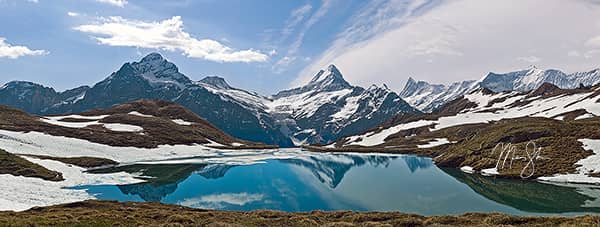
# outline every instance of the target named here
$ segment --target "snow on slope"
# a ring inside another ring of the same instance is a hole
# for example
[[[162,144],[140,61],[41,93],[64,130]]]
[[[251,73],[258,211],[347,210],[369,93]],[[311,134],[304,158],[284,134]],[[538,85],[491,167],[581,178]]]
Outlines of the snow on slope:
[[[388,128],[376,133],[370,132],[360,135],[349,137],[345,145],[375,146],[384,143],[385,138],[402,130],[416,128],[428,125],[433,125],[430,130],[438,130],[450,127],[461,125],[477,123],[486,123],[503,119],[507,119],[523,117],[540,117],[553,118],[562,114],[580,109],[582,109],[595,116],[600,116],[600,105],[597,101],[600,97],[590,97],[594,92],[598,92],[600,88],[595,89],[597,90],[582,93],[572,94],[565,94],[548,98],[530,97],[526,94],[518,94],[514,92],[508,93],[490,94],[486,94],[481,90],[465,96],[469,100],[479,105],[452,116],[441,117],[433,121],[423,121],[423,120],[401,124]],[[509,106],[517,101],[532,101],[526,105],[513,107]],[[491,100],[504,98],[504,101],[495,103],[489,107],[488,104]]]
[[[363,135],[354,136],[348,137],[348,141],[345,145],[375,146],[384,143],[386,138],[391,135],[396,133],[402,130],[421,127],[430,125],[435,124],[435,121],[423,120],[412,122],[391,127],[383,130],[379,132],[370,132]]]
[[[410,77],[403,90],[399,94],[403,99],[414,107],[425,112],[430,112],[438,108],[444,104],[457,98],[465,94],[473,89],[477,83],[477,81],[472,80],[452,83],[451,85],[431,84],[424,81],[418,81],[418,82],[411,78]]]
[[[113,123],[101,123],[97,121],[109,116],[110,115],[91,116],[71,115],[67,115],[65,116],[48,116],[40,118],[40,120],[46,123],[59,126],[71,128],[82,128],[87,127],[93,125],[101,125],[107,129],[112,131],[123,132],[138,132],[143,131],[143,128],[139,126],[127,124]],[[91,120],[93,121],[81,122],[74,122],[60,121],[67,118],[86,120]],[[128,114],[149,117],[149,115],[142,115],[138,112],[135,111]]]
[[[112,131],[121,132],[139,132],[143,131],[143,128],[139,126],[127,124],[113,123],[106,123],[102,124],[104,128],[106,128]]]
[[[581,165],[577,169],[578,172],[573,174],[559,174],[554,176],[546,177],[539,177],[538,179],[546,181],[558,182],[571,183],[589,183],[600,184],[600,178],[594,177],[590,177],[587,173],[600,173],[600,169],[597,167],[600,167],[600,140],[588,139],[580,139],[579,142],[583,143],[583,147],[587,150],[592,150],[594,154],[578,161],[575,165]]]
[[[258,111],[263,111],[267,109],[267,105],[271,100],[265,97],[255,93],[231,87],[223,78],[214,76],[210,76],[194,83],[195,85],[202,86],[210,92],[215,94],[220,95],[221,99],[232,102],[237,103],[246,108],[251,110]]]
[[[0,182],[11,182],[0,184],[0,210],[22,211],[37,206],[46,206],[92,199],[96,198],[83,189],[73,189],[69,187],[85,185],[105,185],[109,184],[114,185],[139,183],[141,180],[135,179],[133,175],[124,172],[120,172],[107,174],[92,174],[86,173],[84,168],[74,166],[51,160],[42,160],[28,157],[24,157],[29,161],[40,165],[50,170],[61,172],[65,180],[60,182],[47,181],[37,178],[24,177],[5,174],[0,174]]]
[[[333,103],[351,93],[353,89],[344,89],[338,91],[322,92],[317,94],[311,93],[303,93],[280,98],[275,100],[269,104],[269,111],[272,112],[286,113],[290,114],[294,118],[309,118],[322,106],[329,103]]]

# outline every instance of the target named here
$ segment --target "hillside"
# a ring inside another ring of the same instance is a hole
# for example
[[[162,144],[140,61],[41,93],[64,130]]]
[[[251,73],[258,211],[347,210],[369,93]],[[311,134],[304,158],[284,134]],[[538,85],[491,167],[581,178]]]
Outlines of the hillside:
[[[496,93],[486,89],[479,89],[447,104],[436,112],[424,115],[402,115],[382,126],[367,133],[347,137],[327,146],[321,147],[312,146],[311,149],[333,151],[373,151],[422,154],[433,157],[437,166],[461,168],[466,171],[511,178],[521,178],[586,183],[599,182],[600,178],[596,177],[600,167],[596,161],[596,155],[600,150],[597,145],[600,138],[600,111],[598,101],[600,93],[600,87],[564,90],[550,84],[545,84],[536,90],[528,93],[510,92]]]
[[[172,102],[153,100],[140,100],[119,105],[105,110],[94,110],[73,115],[34,116],[14,108],[4,106],[0,106],[0,129],[15,132],[25,132],[29,133],[36,132],[54,136],[58,136],[85,140],[95,143],[118,147],[156,148],[160,145],[189,145],[200,144],[205,146],[231,149],[250,148],[272,148],[272,146],[237,139],[221,131],[202,118],[190,111]],[[5,135],[2,139],[10,139]]]

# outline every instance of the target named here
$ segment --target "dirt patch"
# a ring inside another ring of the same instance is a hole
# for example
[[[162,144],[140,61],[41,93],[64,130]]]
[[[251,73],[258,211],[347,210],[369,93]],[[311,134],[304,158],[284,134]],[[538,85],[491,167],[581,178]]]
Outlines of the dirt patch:
[[[0,174],[9,174],[15,176],[19,176],[39,178],[44,180],[53,181],[63,181],[64,179],[61,173],[54,171],[49,170],[37,164],[30,162],[23,158],[0,149]]]

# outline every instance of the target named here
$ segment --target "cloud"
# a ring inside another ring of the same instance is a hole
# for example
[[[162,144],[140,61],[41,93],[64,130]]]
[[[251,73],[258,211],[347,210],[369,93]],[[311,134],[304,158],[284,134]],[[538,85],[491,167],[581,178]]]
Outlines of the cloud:
[[[227,193],[206,195],[199,198],[186,199],[178,204],[181,205],[190,207],[210,209],[220,209],[225,208],[226,205],[230,205],[243,206],[249,203],[255,202],[263,200],[265,196],[262,194],[252,194],[244,192],[242,193]]]
[[[80,14],[76,12],[72,12],[70,11],[66,13],[68,14],[67,15],[71,17],[76,17],[80,15]]]
[[[262,62],[267,61],[268,56],[258,51],[250,49],[237,51],[214,40],[208,39],[196,39],[183,30],[183,22],[180,16],[175,16],[167,20],[150,22],[131,20],[120,17],[101,18],[100,22],[95,24],[91,24],[74,27],[75,30],[96,35],[94,37],[100,44],[112,46],[124,46],[159,49],[169,51],[180,51],[186,56],[192,58],[199,58],[211,61],[220,62]]]
[[[284,56],[273,65],[272,70],[274,73],[279,74],[284,72],[287,66],[288,66],[296,60],[296,57],[292,56]]]
[[[124,7],[129,2],[126,0],[95,0],[98,2],[113,5],[113,6]]]
[[[35,3],[39,3],[39,0],[26,0],[29,2]]]
[[[594,48],[600,48],[600,35],[593,37],[587,40],[585,43],[586,46]]]
[[[324,16],[325,16],[330,9],[333,5],[334,0],[322,0],[322,4],[306,21],[296,36],[294,40],[288,47],[286,55],[281,58],[273,65],[272,70],[275,73],[280,73],[284,72],[291,63],[296,60],[297,56],[296,55],[298,51],[302,45],[306,34],[312,27],[315,24]],[[295,28],[305,17],[311,10],[313,6],[305,5],[293,11],[292,12],[290,18],[287,23],[286,27],[282,31],[282,37],[286,37],[294,30],[290,28]]]
[[[517,60],[523,61],[529,63],[536,63],[541,61],[542,60],[538,57],[534,56],[529,56],[525,57],[518,57]]]
[[[578,51],[574,50],[570,50],[567,54],[567,56],[572,57],[580,57],[581,55],[582,54]]]
[[[328,49],[322,53],[300,72],[291,86],[296,86],[307,81],[320,69],[332,63],[336,64],[344,73],[345,78],[357,85],[368,86],[373,83],[387,83],[392,89],[400,90],[409,76],[436,83],[447,83],[460,80],[481,78],[490,71],[503,72],[522,69],[531,64],[516,59],[532,61],[543,59],[544,67],[556,68],[570,72],[587,70],[598,67],[600,56],[595,50],[600,43],[600,38],[596,39],[600,30],[600,5],[592,4],[588,1],[532,0],[528,1],[508,0],[485,1],[471,0],[442,1],[432,0],[406,1],[396,0],[373,0],[349,19],[347,28],[339,33]],[[574,50],[584,58],[569,57],[567,53]],[[535,53],[535,58],[523,56],[523,53]],[[556,17],[556,9],[561,9],[562,16]]]
[[[2,37],[0,37],[0,58],[5,58],[16,59],[20,57],[30,55],[34,56],[41,55],[45,55],[49,53],[48,51],[44,50],[32,50],[25,46],[14,46],[8,43],[6,43],[6,39]]]
[[[282,36],[282,39],[284,39],[292,33],[299,24],[303,21],[307,14],[311,11],[312,7],[310,4],[306,4],[292,11],[289,18],[286,20],[286,24],[282,30],[281,32]]]
[[[288,55],[292,55],[297,53],[298,50],[301,46],[303,42],[305,34],[309,31],[311,27],[315,24],[324,16],[325,16],[333,5],[334,0],[322,0],[322,4],[314,14],[312,14],[306,22],[293,43],[290,46],[288,50]]]

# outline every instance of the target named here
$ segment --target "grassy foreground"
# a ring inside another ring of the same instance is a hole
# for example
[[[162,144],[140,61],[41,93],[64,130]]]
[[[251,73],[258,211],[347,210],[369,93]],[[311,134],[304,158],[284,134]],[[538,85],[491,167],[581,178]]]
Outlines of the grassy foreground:
[[[0,226],[600,226],[600,216],[558,217],[524,217],[499,214],[486,214],[470,213],[457,216],[424,216],[391,212],[356,212],[344,211],[326,212],[316,211],[305,213],[291,213],[275,211],[262,211],[242,212],[205,210],[155,203],[122,203],[111,201],[98,201],[92,200],[56,206],[37,208],[21,212],[0,212]]]

